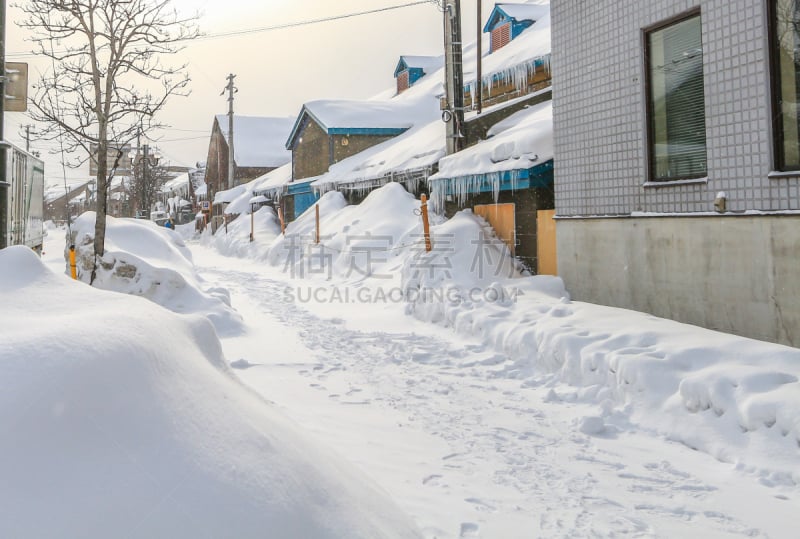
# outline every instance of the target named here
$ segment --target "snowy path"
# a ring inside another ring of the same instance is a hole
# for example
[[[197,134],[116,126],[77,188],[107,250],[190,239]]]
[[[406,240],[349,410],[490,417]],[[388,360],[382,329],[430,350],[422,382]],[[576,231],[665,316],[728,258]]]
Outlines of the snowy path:
[[[211,283],[231,289],[233,303],[248,323],[247,334],[223,340],[226,353],[243,381],[280,407],[291,418],[355,464],[383,488],[417,521],[427,537],[447,538],[586,537],[794,537],[800,494],[780,492],[705,455],[618,422],[616,431],[593,437],[580,431],[582,419],[598,414],[597,407],[582,403],[578,389],[566,386],[526,385],[503,374],[510,361],[479,344],[467,343],[445,329],[429,326],[403,316],[401,306],[297,304],[285,296],[286,286],[298,284],[272,269],[246,261],[226,258],[195,244],[191,246],[202,275]]]

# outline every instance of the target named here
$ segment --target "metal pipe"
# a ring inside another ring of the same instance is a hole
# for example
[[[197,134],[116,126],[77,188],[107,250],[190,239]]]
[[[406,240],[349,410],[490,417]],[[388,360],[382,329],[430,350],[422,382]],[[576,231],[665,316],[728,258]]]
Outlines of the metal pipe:
[[[475,93],[476,95],[472,98],[478,115],[482,112],[482,0],[477,0],[477,61]]]
[[[0,144],[0,250],[8,246],[8,221],[9,217],[8,204],[8,192],[10,185],[7,176],[7,149],[5,144]],[[5,43],[6,33],[5,29],[6,21],[6,0],[0,0],[0,97],[5,96],[6,83],[5,74]],[[5,106],[4,99],[0,98],[0,141],[4,141],[4,110]]]

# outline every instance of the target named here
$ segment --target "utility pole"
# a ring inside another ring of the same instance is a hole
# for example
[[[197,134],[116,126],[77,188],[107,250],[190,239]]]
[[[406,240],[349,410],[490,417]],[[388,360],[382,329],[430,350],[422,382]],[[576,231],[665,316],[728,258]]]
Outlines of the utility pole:
[[[142,171],[142,183],[141,187],[142,199],[142,204],[146,209],[148,218],[149,218],[152,204],[149,198],[149,189],[148,168],[150,163],[149,158],[149,144],[143,144]]]
[[[238,90],[234,85],[234,80],[237,76],[233,74],[229,74],[227,78],[228,84],[223,91],[221,95],[224,95],[227,90],[228,94],[229,109],[228,114],[229,123],[228,128],[228,146],[229,150],[228,161],[228,189],[234,188],[234,159],[235,155],[234,148],[234,110],[233,106],[234,100],[234,94],[238,92]]]
[[[444,15],[445,74],[446,80],[446,96],[448,109],[445,113],[448,125],[447,132],[447,151],[448,155],[459,151],[464,148],[464,138],[461,130],[464,120],[464,102],[461,27],[461,0],[446,0]]]
[[[7,149],[4,139],[4,99],[0,99],[0,249],[7,247],[8,233],[8,189],[10,186],[7,176]],[[6,17],[6,0],[0,0],[0,97],[4,97],[6,93],[5,58],[5,33]]]
[[[31,131],[32,125],[29,124],[24,126],[25,128],[26,151],[26,152],[30,153],[30,143]]]

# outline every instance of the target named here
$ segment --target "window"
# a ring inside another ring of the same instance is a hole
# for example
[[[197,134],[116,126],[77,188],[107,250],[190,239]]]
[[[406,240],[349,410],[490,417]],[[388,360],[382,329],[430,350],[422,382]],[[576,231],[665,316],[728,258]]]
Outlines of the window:
[[[798,102],[800,95],[800,0],[771,0],[771,6],[773,81],[773,96],[775,115],[776,166],[781,170],[800,170],[800,109]]]
[[[399,94],[406,90],[410,87],[409,78],[409,72],[410,71],[406,70],[398,74],[396,81],[397,87],[397,94]]]
[[[491,51],[494,52],[500,49],[511,42],[510,34],[511,36],[511,23],[508,22],[495,28],[491,33]]]
[[[707,172],[707,164],[702,45],[700,14],[695,15],[646,32],[646,46],[650,175],[650,181],[666,181],[704,177]]]

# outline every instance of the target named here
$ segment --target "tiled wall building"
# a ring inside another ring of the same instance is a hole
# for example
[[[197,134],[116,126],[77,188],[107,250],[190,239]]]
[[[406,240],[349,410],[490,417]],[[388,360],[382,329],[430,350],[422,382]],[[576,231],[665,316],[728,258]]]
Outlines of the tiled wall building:
[[[604,2],[568,0],[552,3],[556,196],[560,271],[575,298],[651,312],[661,316],[772,341],[800,346],[800,147],[798,143],[798,97],[800,93],[800,8],[797,0],[619,0]]]

